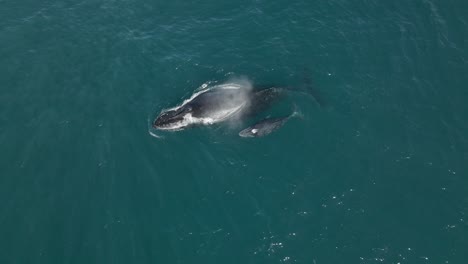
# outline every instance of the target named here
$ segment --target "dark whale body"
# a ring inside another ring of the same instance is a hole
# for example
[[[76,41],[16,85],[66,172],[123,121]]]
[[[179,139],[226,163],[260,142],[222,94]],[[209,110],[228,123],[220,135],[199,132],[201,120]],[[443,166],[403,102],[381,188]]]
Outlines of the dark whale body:
[[[278,129],[284,125],[289,119],[292,115],[291,116],[275,118],[271,118],[265,119],[257,123],[252,126],[245,129],[239,132],[239,136],[244,137],[262,137],[267,135]]]
[[[207,125],[216,123],[233,118],[241,118],[253,115],[266,110],[275,102],[281,98],[283,94],[283,88],[271,87],[260,89],[248,89],[239,85],[233,84],[225,84],[215,88],[197,93],[180,105],[171,109],[163,110],[153,123],[153,128],[164,130],[180,130],[193,125]]]

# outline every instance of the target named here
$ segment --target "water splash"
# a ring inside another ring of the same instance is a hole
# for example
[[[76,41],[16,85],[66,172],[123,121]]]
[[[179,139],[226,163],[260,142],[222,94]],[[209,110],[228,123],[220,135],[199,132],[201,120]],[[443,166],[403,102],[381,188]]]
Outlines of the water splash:
[[[149,135],[150,135],[156,138],[160,139],[164,139],[164,136],[158,135],[153,132],[150,130],[148,130]]]

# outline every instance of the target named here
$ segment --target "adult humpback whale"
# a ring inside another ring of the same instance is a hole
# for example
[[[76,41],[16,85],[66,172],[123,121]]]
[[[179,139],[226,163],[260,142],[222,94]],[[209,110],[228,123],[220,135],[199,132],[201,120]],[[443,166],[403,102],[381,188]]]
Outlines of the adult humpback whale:
[[[208,125],[218,123],[227,120],[241,117],[264,110],[275,101],[283,94],[281,88],[269,87],[258,90],[250,88],[246,86],[234,83],[229,83],[215,86],[209,89],[198,91],[180,105],[172,108],[163,110],[153,123],[154,128],[162,130],[181,130],[187,127],[197,125]]]

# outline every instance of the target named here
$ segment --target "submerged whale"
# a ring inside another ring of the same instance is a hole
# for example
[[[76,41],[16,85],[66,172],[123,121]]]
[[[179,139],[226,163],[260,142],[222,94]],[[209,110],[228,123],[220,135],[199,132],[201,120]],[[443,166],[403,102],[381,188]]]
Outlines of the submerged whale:
[[[262,137],[267,135],[278,129],[284,125],[289,119],[299,114],[295,110],[291,115],[283,117],[273,118],[269,118],[262,120],[255,124],[239,132],[239,136],[242,137]]]
[[[221,122],[230,119],[243,117],[263,110],[268,107],[275,101],[281,97],[283,93],[281,88],[273,87],[258,89],[252,89],[243,85],[233,83],[229,83],[215,86],[209,89],[198,91],[180,105],[172,108],[163,110],[153,122],[153,128],[161,130],[181,130],[188,127],[196,125],[209,125]]]

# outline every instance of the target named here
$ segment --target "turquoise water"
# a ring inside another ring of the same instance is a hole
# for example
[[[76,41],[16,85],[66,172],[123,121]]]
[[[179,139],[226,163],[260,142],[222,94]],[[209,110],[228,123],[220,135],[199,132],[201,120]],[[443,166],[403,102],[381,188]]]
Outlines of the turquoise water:
[[[372,1],[206,1],[202,2],[125,0],[39,1],[0,1],[0,263],[406,263],[465,263],[468,259],[468,89],[468,2],[460,0]],[[298,105],[303,117],[294,119],[267,137],[249,140],[237,136],[238,130],[229,125],[195,128],[174,133],[166,133],[159,139],[148,135],[148,124],[162,109],[178,103],[203,84],[223,83],[235,78],[247,78],[253,83],[296,87],[311,86],[323,102],[322,107],[305,95],[293,94],[288,99]]]

